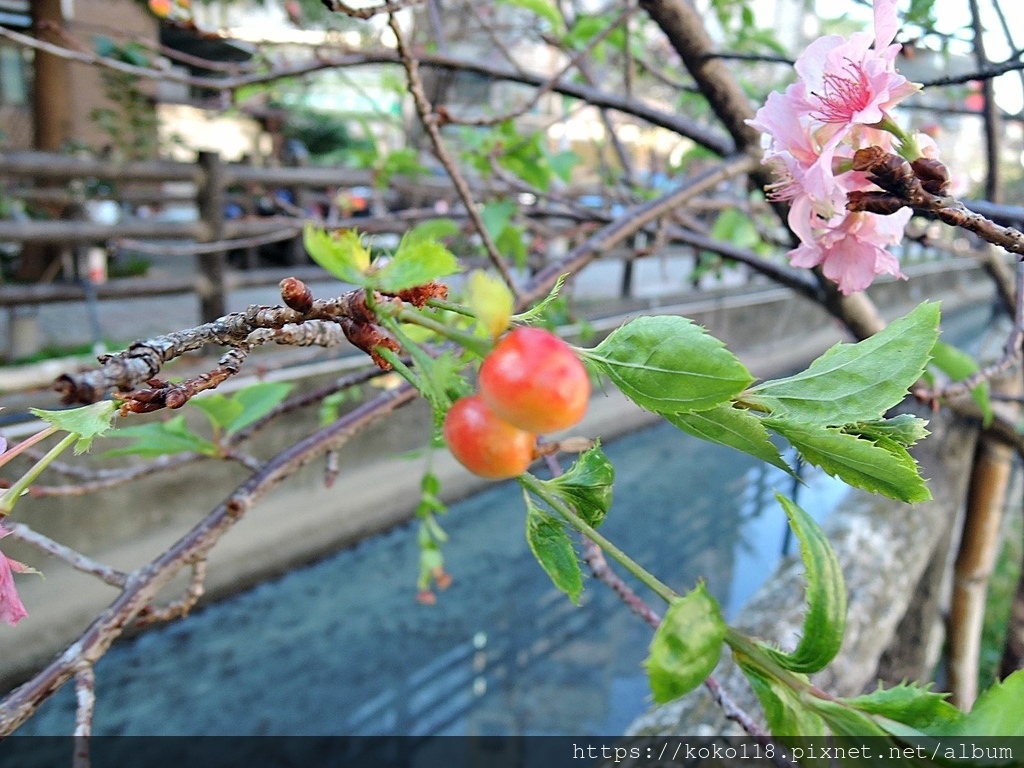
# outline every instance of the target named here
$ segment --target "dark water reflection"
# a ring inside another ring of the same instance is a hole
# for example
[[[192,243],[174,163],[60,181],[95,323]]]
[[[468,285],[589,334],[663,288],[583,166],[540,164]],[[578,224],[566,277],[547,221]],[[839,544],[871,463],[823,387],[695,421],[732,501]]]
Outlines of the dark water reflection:
[[[452,538],[445,551],[455,583],[432,608],[413,602],[417,556],[415,527],[404,527],[208,608],[186,619],[115,647],[98,666],[96,735],[344,734],[617,734],[645,707],[648,693],[642,666],[651,631],[600,584],[588,581],[582,607],[577,608],[553,588],[525,544],[523,499],[517,485],[508,482],[453,506],[444,523]],[[645,566],[681,591],[703,576],[728,615],[734,613],[767,576],[778,557],[785,535],[784,515],[771,496],[775,489],[790,493],[793,481],[779,471],[734,452],[692,439],[663,424],[605,446],[617,470],[614,507],[602,531]],[[73,728],[73,695],[69,685],[18,732],[22,734],[68,734]],[[831,509],[847,488],[820,474],[810,474],[799,503],[820,515]]]

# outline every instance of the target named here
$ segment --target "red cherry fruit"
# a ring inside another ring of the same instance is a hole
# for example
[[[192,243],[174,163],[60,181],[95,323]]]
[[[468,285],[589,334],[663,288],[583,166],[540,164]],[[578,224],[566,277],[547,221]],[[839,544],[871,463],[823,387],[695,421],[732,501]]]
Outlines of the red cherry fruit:
[[[515,426],[536,434],[543,434],[560,431],[579,423],[586,411],[591,389],[588,375],[582,363],[565,342],[547,330],[520,326],[501,340],[483,362],[479,375],[480,395],[495,413]]]
[[[536,436],[512,425],[497,416],[478,395],[461,398],[451,408],[446,416],[443,428],[443,436],[451,452],[457,460],[473,473],[488,479],[504,479],[514,477],[526,471],[532,461]]]

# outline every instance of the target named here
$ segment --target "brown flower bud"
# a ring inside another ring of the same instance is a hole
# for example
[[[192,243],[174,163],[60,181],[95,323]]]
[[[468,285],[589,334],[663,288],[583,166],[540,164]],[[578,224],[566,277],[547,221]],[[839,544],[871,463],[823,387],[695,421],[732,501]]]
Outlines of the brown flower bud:
[[[307,313],[312,309],[313,303],[313,296],[308,286],[304,282],[293,277],[284,278],[280,283],[280,287],[282,299],[287,306],[292,309],[303,314]]]
[[[869,179],[885,190],[903,198],[911,197],[918,182],[909,163],[898,155],[886,152],[877,146],[873,146],[856,151],[853,158],[853,170],[867,172]]]
[[[923,187],[928,193],[938,196],[944,196],[948,193],[950,186],[950,177],[949,172],[945,165],[937,160],[923,157],[912,161],[911,166],[916,176],[921,182]]]
[[[847,210],[857,212],[857,211],[868,212],[883,215],[890,215],[904,207],[905,203],[902,199],[886,192],[864,191],[850,191],[847,198]]]

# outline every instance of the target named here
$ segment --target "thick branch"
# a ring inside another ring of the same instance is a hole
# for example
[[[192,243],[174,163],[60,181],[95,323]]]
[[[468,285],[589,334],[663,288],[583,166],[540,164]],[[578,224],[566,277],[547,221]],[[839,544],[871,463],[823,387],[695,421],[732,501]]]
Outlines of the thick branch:
[[[385,64],[402,64],[399,55],[393,51],[364,51],[333,56],[319,56],[306,61],[279,66],[267,71],[231,76],[202,77],[169,70],[133,66],[114,60],[45,43],[34,38],[0,26],[0,35],[20,45],[46,51],[59,57],[129,73],[141,78],[181,83],[195,87],[220,91],[230,91],[328,69]],[[552,86],[552,91],[578,99],[597,107],[603,107],[633,115],[651,124],[678,133],[723,156],[733,152],[732,142],[717,132],[706,128],[680,114],[662,109],[643,102],[574,83],[560,82]],[[484,61],[471,61],[440,54],[423,53],[418,56],[419,66],[474,73],[497,80],[505,80],[538,87],[547,82],[548,77],[541,74],[525,72]]]
[[[656,199],[632,209],[624,216],[602,228],[558,262],[548,266],[533,277],[520,300],[520,308],[527,306],[545,296],[563,274],[577,272],[603,252],[645,227],[649,223],[665,215],[688,201],[728,179],[747,172],[754,166],[755,162],[750,156],[741,155],[728,158],[717,167],[691,179],[681,187]]]
[[[416,397],[413,387],[405,385],[384,393],[273,457],[262,471],[251,476],[201,522],[153,562],[132,574],[124,591],[90,626],[83,635],[46,668],[29,681],[13,691],[0,704],[0,739],[8,736],[30,717],[40,705],[73,677],[82,664],[93,664],[103,656],[113,642],[124,630],[153,600],[163,586],[170,582],[181,569],[203,558],[237,520],[262,497],[308,462],[342,445],[353,435]]]
[[[166,363],[190,351],[197,350],[208,344],[235,347],[243,346],[254,331],[262,329],[280,330],[288,326],[310,320],[338,321],[346,317],[361,322],[373,321],[365,305],[365,292],[357,290],[336,298],[315,300],[308,312],[302,312],[283,306],[271,307],[252,305],[244,312],[226,315],[213,322],[136,343],[123,352],[100,357],[100,367],[81,373],[63,375],[55,385],[67,402],[89,403],[97,401],[113,388],[125,392],[135,390],[157,375]],[[260,339],[273,338],[261,335]]]

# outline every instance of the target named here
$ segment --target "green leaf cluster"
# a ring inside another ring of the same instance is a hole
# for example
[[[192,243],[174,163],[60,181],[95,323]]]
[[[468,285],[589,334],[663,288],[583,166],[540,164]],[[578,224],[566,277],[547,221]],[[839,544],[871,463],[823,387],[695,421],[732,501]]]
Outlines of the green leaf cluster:
[[[415,512],[420,522],[417,540],[420,552],[417,585],[419,590],[428,590],[438,569],[443,568],[445,560],[442,549],[443,544],[448,541],[448,536],[437,520],[437,516],[448,512],[447,507],[439,498],[440,488],[440,480],[431,472],[426,472],[421,482],[421,498]]]
[[[546,481],[537,481],[537,489],[552,507],[562,505],[592,528],[598,527],[603,521],[612,503],[614,476],[614,468],[598,444],[582,454],[564,474]],[[566,593],[574,603],[578,603],[582,588],[582,572],[570,537],[563,522],[555,514],[540,507],[524,489],[527,511],[527,539],[531,550],[556,587]]]
[[[213,431],[213,440],[208,439],[196,433],[187,424],[183,413],[166,420],[119,428],[110,437],[133,439],[131,444],[104,452],[105,457],[132,455],[151,457],[187,452],[193,452],[215,457],[221,454],[220,441],[251,425],[274,409],[292,390],[293,384],[281,382],[260,382],[242,389],[231,396],[215,393],[189,401],[206,417]]]
[[[1024,701],[1024,671],[1019,671],[983,693],[970,713],[963,713],[947,701],[947,696],[914,684],[905,684],[846,699],[822,696],[809,684],[806,675],[821,670],[834,658],[842,643],[846,617],[845,585],[838,561],[823,531],[807,513],[789,499],[777,494],[800,545],[806,580],[806,608],[800,640],[795,650],[786,653],[728,629],[724,639],[731,647],[734,658],[750,682],[763,707],[770,730],[779,738],[833,735],[839,737],[880,737],[886,741],[885,755],[907,757],[906,764],[914,764],[909,755],[918,756],[917,747],[938,764],[955,763],[951,756],[935,750],[937,737],[1024,736],[1024,723],[1019,702]],[[1007,764],[996,760],[988,765]]]
[[[81,407],[58,411],[52,411],[30,408],[32,414],[62,431],[78,436],[74,449],[74,454],[80,454],[88,450],[96,437],[103,436],[111,427],[111,421],[117,409],[116,403],[108,400]]]
[[[395,251],[383,266],[378,267],[376,263],[371,264],[371,253],[354,230],[329,231],[307,224],[303,233],[304,246],[315,262],[339,279],[372,290],[378,290],[385,293],[395,293],[457,273],[460,269],[457,259],[446,247],[432,238],[426,230],[421,229],[408,233],[403,237]]]
[[[960,381],[968,378],[979,370],[977,362],[968,354],[948,344],[937,342],[932,352],[931,364],[955,381]],[[988,426],[992,421],[994,415],[991,407],[989,381],[982,381],[971,390],[970,395],[982,412],[984,425]]]
[[[639,318],[613,332],[592,350],[580,350],[586,360],[637,404],[661,415],[688,434],[742,451],[792,473],[771,438],[771,431],[787,439],[804,460],[854,486],[909,502],[927,500],[931,496],[907,448],[926,434],[923,420],[907,415],[885,420],[884,413],[899,403],[924,371],[938,336],[939,305],[927,302],[874,336],[855,344],[837,344],[799,374],[750,386],[753,378],[741,362],[718,341],[686,318],[666,316]]]

